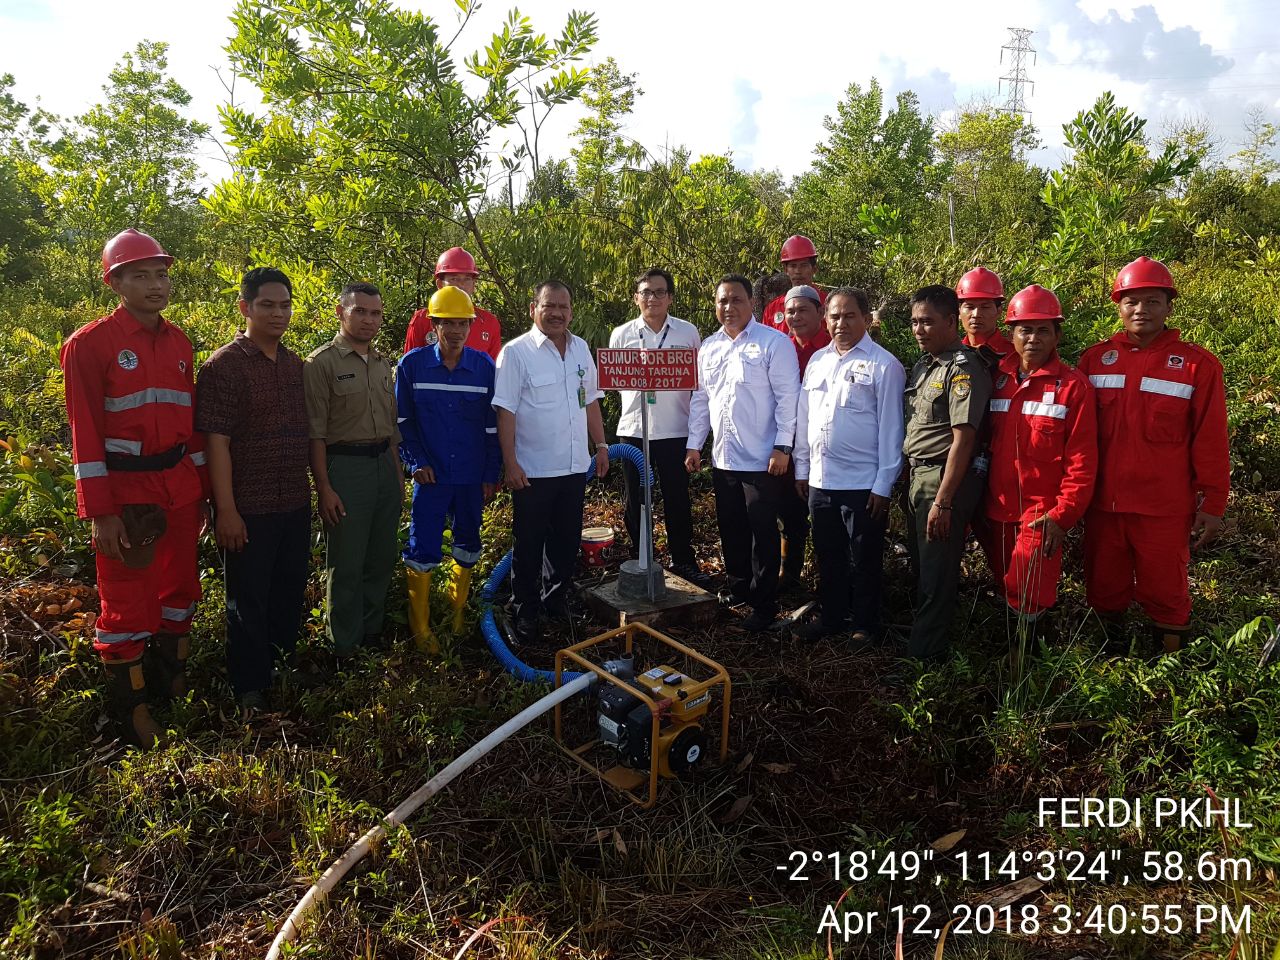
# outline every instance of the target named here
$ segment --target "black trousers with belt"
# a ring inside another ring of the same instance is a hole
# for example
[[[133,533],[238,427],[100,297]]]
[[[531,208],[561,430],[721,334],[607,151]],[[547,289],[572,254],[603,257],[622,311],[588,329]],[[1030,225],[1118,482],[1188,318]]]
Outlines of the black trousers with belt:
[[[248,538],[241,552],[225,552],[227,635],[227,663],[229,680],[237,696],[270,688],[273,663],[291,658],[299,635],[310,562],[311,509],[309,505],[293,511],[243,516]]]
[[[712,468],[717,517],[729,590],[736,599],[748,603],[756,610],[769,616],[777,614],[777,591],[780,556],[780,540],[778,528],[779,503],[784,492],[785,476],[773,476],[764,471],[735,471]]]
[[[869,490],[828,490],[810,486],[809,496],[815,556],[819,577],[818,592],[823,626],[835,631],[850,626],[875,638],[879,637],[883,557],[887,514],[873,520],[868,510]]]
[[[516,616],[520,620],[536,618],[545,604],[557,607],[566,602],[568,592],[572,586],[572,575],[580,545],[586,480],[585,471],[564,476],[529,478],[530,486],[513,492],[513,597]]]
[[[656,475],[664,507],[666,530],[672,564],[690,564],[696,562],[692,544],[692,518],[689,494],[689,478],[684,462],[687,445],[687,437],[650,440],[649,446],[650,466]],[[640,538],[640,509],[644,499],[644,491],[638,471],[629,461],[622,460],[625,491],[625,524],[632,543],[638,546]],[[640,438],[619,437],[619,441],[637,448],[643,447]]]

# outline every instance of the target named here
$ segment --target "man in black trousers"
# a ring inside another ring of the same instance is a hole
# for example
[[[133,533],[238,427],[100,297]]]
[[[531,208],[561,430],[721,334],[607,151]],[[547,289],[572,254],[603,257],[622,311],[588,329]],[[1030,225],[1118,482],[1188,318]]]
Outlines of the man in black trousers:
[[[273,666],[292,657],[300,626],[310,553],[311,494],[308,477],[309,437],[303,381],[304,361],[280,342],[291,320],[291,282],[278,269],[263,267],[251,270],[242,278],[239,305],[247,327],[202,364],[197,383],[196,428],[206,433],[208,462],[215,512],[215,537],[225,559],[228,675],[239,704],[246,715],[267,709]]]
[[[684,464],[687,443],[690,396],[689,391],[621,391],[621,412],[616,431],[620,442],[641,448],[642,406],[647,404],[650,442],[649,456],[661,490],[672,573],[705,588],[709,581],[698,567],[692,545],[692,523],[687,474]],[[640,316],[614,328],[610,337],[610,348],[654,350],[679,348],[697,350],[702,342],[695,325],[669,314],[675,293],[674,281],[668,271],[653,266],[637,278],[634,298]],[[625,521],[632,543],[638,546],[640,538],[640,508],[645,496],[638,470],[624,459]]]

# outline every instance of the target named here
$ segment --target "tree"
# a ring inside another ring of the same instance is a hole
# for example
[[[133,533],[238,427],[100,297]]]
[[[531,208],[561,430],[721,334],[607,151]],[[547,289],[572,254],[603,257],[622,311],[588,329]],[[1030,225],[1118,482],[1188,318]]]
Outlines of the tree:
[[[1046,281],[1060,293],[1077,293],[1090,303],[1106,302],[1113,276],[1120,266],[1137,256],[1165,257],[1173,208],[1170,189],[1197,167],[1197,158],[1176,143],[1167,143],[1159,154],[1150,155],[1144,135],[1146,121],[1116,103],[1113,93],[1107,92],[1063,127],[1065,143],[1073,152],[1071,159],[1050,175],[1042,196],[1050,212],[1053,233],[1039,247],[1040,266]]]
[[[1275,152],[1280,130],[1275,123],[1266,120],[1264,109],[1255,106],[1249,110],[1245,125],[1246,139],[1244,147],[1234,155],[1243,176],[1248,179],[1267,180],[1280,170],[1280,162],[1276,158]]]
[[[865,92],[856,83],[849,85],[834,117],[824,119],[827,138],[816,147],[813,165],[795,184],[795,223],[818,242],[823,259],[861,280],[872,270],[869,251],[875,245],[867,225],[881,223],[915,224],[945,180],[947,171],[935,152],[933,120],[920,113],[916,95],[909,90],[897,94],[894,107],[886,112],[884,90],[874,77]],[[857,214],[865,206],[862,218]]]
[[[393,307],[422,304],[430,288],[431,267],[439,247],[464,241],[475,250],[484,272],[508,305],[517,302],[510,265],[496,256],[477,219],[493,184],[511,179],[526,157],[523,147],[509,153],[505,165],[491,160],[491,142],[496,132],[515,124],[525,108],[523,90],[545,111],[579,96],[587,81],[587,71],[573,66],[596,42],[596,19],[583,12],[571,12],[559,37],[551,40],[536,32],[530,20],[513,11],[483,51],[465,58],[466,71],[480,83],[478,89],[461,74],[452,47],[478,5],[472,0],[459,0],[460,25],[450,38],[426,15],[397,8],[386,0],[318,0],[301,4],[280,0],[241,0],[231,18],[236,30],[228,49],[235,72],[257,85],[268,112],[262,117],[234,105],[222,108],[223,124],[235,153],[236,174],[216,188],[207,205],[223,223],[239,230],[245,258],[266,240],[283,256],[316,262],[340,279],[376,277],[384,283]]]
[[[1040,145],[1036,130],[1024,116],[979,106],[964,111],[951,128],[938,134],[937,148],[949,173],[936,207],[935,232],[945,236],[949,230],[948,194],[954,208],[955,241],[966,261],[996,263],[1012,260],[1037,238],[1047,215],[1040,196],[1046,178],[1043,172],[1029,163],[1026,154]]]
[[[35,159],[37,149],[43,142],[48,129],[41,112],[32,115],[30,109],[14,97],[11,89],[15,80],[11,74],[0,75],[0,278],[9,283],[20,283],[30,279],[35,273],[35,255],[42,239],[44,212],[37,188],[45,173]]]
[[[50,171],[39,187],[65,255],[51,264],[60,300],[101,293],[101,279],[93,265],[105,239],[132,225],[152,234],[180,259],[192,253],[198,223],[199,171],[195,156],[196,144],[209,133],[206,125],[187,119],[181,112],[190,105],[191,95],[167,74],[167,43],[142,41],[110,72],[103,102],[68,124],[55,119],[61,135],[46,145],[42,156]]]
[[[571,152],[576,166],[576,183],[580,192],[592,195],[597,204],[613,193],[613,180],[622,164],[643,162],[644,150],[622,137],[623,121],[633,110],[637,97],[644,93],[637,87],[636,74],[623,74],[614,58],[610,57],[593,68],[580,100],[589,112],[578,124],[574,132],[579,145]]]

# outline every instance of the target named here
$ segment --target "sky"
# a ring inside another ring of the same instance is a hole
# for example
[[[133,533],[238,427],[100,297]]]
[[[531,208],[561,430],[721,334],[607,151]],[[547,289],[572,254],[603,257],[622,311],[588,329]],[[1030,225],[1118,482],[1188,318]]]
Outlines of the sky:
[[[914,89],[924,110],[947,122],[963,105],[982,100],[1004,101],[1002,51],[1011,27],[1032,29],[1027,103],[1044,145],[1034,157],[1041,165],[1055,166],[1065,157],[1060,127],[1107,89],[1148,121],[1148,132],[1156,139],[1180,121],[1207,123],[1222,143],[1224,158],[1239,149],[1251,108],[1280,124],[1280,24],[1275,0],[1167,0],[1137,5],[1107,0],[991,0],[981,5],[922,0],[872,4],[855,0],[815,0],[796,4],[711,0],[604,0],[594,5],[600,32],[589,63],[613,56],[643,89],[625,133],[658,153],[665,146],[686,146],[696,154],[731,152],[739,167],[776,169],[789,179],[807,169],[824,126],[850,82],[865,86],[874,75],[890,93]],[[13,73],[17,98],[67,116],[80,113],[99,100],[108,71],[139,40],[164,40],[170,43],[170,72],[193,96],[190,114],[218,129],[217,106],[227,101],[232,80],[225,52],[234,0],[159,3],[141,0],[0,0],[1,73]],[[483,47],[514,1],[486,0],[453,48],[461,55]],[[558,34],[571,7],[594,8],[588,1],[523,0],[518,7],[543,33]],[[554,115],[543,136],[543,156],[567,156],[578,108],[569,107]],[[402,6],[422,9],[452,34],[459,14],[453,0],[400,0]],[[202,147],[201,165],[213,181],[226,173],[225,157],[216,143]],[[234,86],[237,101],[252,107],[258,97],[242,80]]]

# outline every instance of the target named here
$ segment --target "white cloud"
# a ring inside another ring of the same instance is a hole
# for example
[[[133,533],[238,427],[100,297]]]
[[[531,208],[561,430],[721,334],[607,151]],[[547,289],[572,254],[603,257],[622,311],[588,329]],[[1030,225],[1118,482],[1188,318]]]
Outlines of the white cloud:
[[[596,5],[601,35],[592,60],[615,56],[623,70],[637,73],[643,91],[626,132],[655,152],[683,144],[699,154],[732,151],[739,161],[796,175],[807,168],[823,125],[849,83],[879,77],[891,96],[908,87],[917,91],[924,109],[940,114],[972,99],[994,96],[1001,73],[1000,50],[1010,25],[1032,27],[1039,59],[1028,71],[1035,84],[1029,103],[1046,144],[1041,162],[1056,162],[1061,155],[1061,125],[1107,89],[1149,119],[1156,134],[1165,120],[1183,114],[1211,116],[1232,153],[1248,106],[1256,102],[1280,117],[1280,34],[1268,0],[1164,0],[1143,4],[1098,0],[997,0],[975,9],[934,0],[912,4],[857,4],[824,0],[801,4],[649,1],[645,4],[610,2]],[[140,39],[169,41],[171,73],[194,95],[193,114],[218,129],[216,107],[228,98],[214,68],[230,79],[225,54],[232,0],[158,7],[153,0],[114,0],[110,15],[90,0],[0,0],[0,31],[7,39],[5,71],[16,74],[18,97],[70,115],[97,102],[110,67]],[[482,46],[517,0],[488,0],[455,48],[462,54]],[[557,34],[571,6],[592,6],[582,0],[521,0],[519,7],[543,33]],[[563,109],[543,133],[543,155],[565,156],[577,112]],[[457,8],[448,0],[418,4],[452,32]],[[211,144],[204,159],[211,178],[225,172],[220,151]],[[237,98],[254,104],[257,95],[240,81]]]

